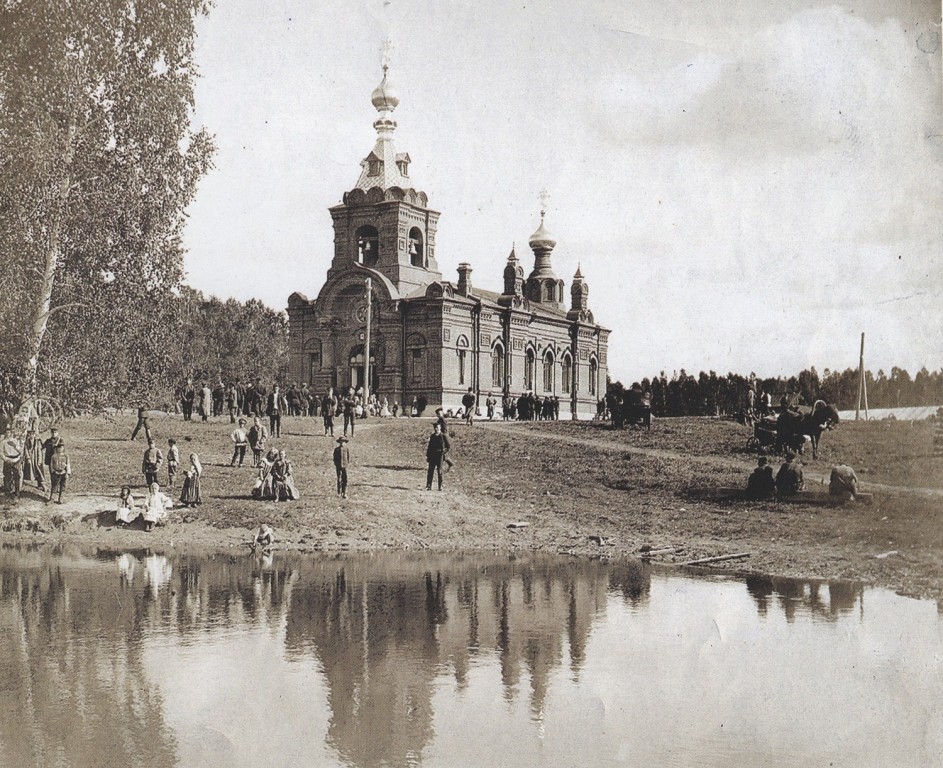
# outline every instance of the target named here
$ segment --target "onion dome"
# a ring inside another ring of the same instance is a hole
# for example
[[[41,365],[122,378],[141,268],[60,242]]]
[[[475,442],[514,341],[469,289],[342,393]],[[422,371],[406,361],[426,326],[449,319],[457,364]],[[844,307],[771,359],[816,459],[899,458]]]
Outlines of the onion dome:
[[[544,212],[541,212],[541,220],[539,228],[531,236],[528,242],[530,246],[533,250],[551,250],[556,246],[556,241],[550,233],[545,227],[544,222]]]
[[[383,69],[384,73],[382,81],[372,93],[371,98],[371,102],[376,109],[381,112],[392,112],[399,105],[399,98],[395,88],[388,78],[388,67],[384,65]]]

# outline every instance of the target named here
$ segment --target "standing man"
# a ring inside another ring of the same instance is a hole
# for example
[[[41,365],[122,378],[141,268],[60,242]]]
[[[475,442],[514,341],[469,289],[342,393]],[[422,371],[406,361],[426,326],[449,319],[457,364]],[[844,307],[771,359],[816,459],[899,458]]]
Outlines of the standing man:
[[[486,405],[487,417],[489,420],[493,420],[497,403],[497,401],[494,397],[492,392],[489,392],[486,401]]]
[[[337,438],[337,445],[333,452],[333,462],[335,467],[337,480],[337,493],[345,499],[347,498],[348,476],[348,469],[350,462],[350,455],[347,437],[343,435]]]
[[[349,423],[351,437],[354,433],[355,417],[356,413],[357,399],[353,387],[350,387],[347,394],[342,401],[343,413],[343,428],[344,434],[346,436]]]
[[[322,413],[325,437],[329,434],[333,438],[334,418],[337,406],[337,401],[334,394],[333,387],[329,387],[322,401]]]
[[[231,434],[231,438],[234,448],[230,466],[235,466],[238,457],[238,464],[241,468],[243,464],[248,443],[248,436],[245,429],[246,422],[245,418],[239,418],[237,427]]]
[[[472,425],[477,403],[477,398],[472,387],[469,387],[467,393],[462,398],[462,405],[465,410],[465,421],[466,425]]]
[[[272,392],[268,397],[266,413],[269,417],[270,425],[270,433],[272,437],[280,437],[280,421],[282,413],[284,410],[284,397],[280,391],[278,384],[275,384]]]
[[[43,455],[43,462],[45,467],[49,468],[55,449],[55,447],[63,442],[61,436],[60,438],[58,428],[52,427],[50,430],[50,437],[42,443]]]
[[[207,422],[209,416],[212,412],[212,392],[207,383],[204,381],[200,393],[200,406],[201,418],[203,422]]]
[[[437,474],[438,482],[438,490],[442,491],[442,465],[450,448],[450,443],[447,436],[443,432],[438,421],[433,424],[433,432],[429,439],[426,455],[427,463],[427,481],[426,490],[432,490],[433,477]]]
[[[439,427],[442,434],[448,437],[448,429],[447,422],[443,413],[443,409],[440,407],[435,410],[436,418],[436,423]],[[450,459],[447,452],[443,459],[446,466],[444,471],[447,472],[453,467],[455,462]]]
[[[187,379],[182,394],[181,404],[184,421],[191,421],[194,403],[196,395],[192,380]]]
[[[149,425],[148,413],[146,409],[146,404],[141,404],[137,410],[137,422],[133,430],[129,439],[132,441],[135,440],[139,430],[143,427],[146,439],[150,440],[151,436]]]
[[[142,463],[142,471],[145,477],[147,487],[150,487],[152,483],[158,483],[158,472],[159,468],[163,462],[163,455],[159,448],[156,447],[156,442],[152,438],[148,440],[148,447],[144,453]]]
[[[254,388],[255,389],[254,410],[254,415],[261,417],[263,415],[262,411],[265,406],[267,401],[268,391],[264,386],[260,377],[256,377]]]

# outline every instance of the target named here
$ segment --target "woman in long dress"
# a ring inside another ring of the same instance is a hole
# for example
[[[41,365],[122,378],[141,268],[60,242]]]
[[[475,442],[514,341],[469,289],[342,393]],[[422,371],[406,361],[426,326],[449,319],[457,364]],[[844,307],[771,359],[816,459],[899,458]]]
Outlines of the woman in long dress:
[[[168,511],[172,506],[172,500],[168,496],[161,492],[157,483],[152,483],[149,487],[149,491],[144,503],[143,518],[145,522],[145,530],[151,531],[155,524],[163,523],[166,519],[168,515]]]
[[[285,451],[280,451],[277,459],[272,466],[271,471],[273,493],[276,501],[281,501],[296,500],[301,497],[294,484],[291,464],[286,457]]]
[[[191,453],[189,457],[191,465],[189,469],[185,472],[184,481],[180,501],[184,506],[197,505],[202,504],[201,487],[200,480],[202,473],[202,467],[199,458],[195,453]]]
[[[129,486],[122,486],[119,496],[118,507],[116,514],[116,523],[120,526],[125,526],[136,520],[140,513],[136,506],[136,501],[131,493]]]
[[[256,499],[267,500],[273,499],[271,468],[278,457],[278,452],[274,449],[270,449],[266,455],[260,459],[258,475],[251,495]]]

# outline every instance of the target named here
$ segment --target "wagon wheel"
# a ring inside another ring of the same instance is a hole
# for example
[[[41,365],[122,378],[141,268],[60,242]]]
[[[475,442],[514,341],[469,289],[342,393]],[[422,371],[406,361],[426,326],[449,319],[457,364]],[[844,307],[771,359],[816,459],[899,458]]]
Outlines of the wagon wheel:
[[[754,435],[755,436],[750,436],[746,442],[746,448],[750,450],[757,449],[760,447],[760,442],[758,438]]]

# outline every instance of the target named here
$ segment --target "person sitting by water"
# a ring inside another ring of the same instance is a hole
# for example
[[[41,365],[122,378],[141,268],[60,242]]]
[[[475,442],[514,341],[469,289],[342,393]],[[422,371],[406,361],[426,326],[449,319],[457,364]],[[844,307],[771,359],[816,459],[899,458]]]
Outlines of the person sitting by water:
[[[269,450],[267,454],[260,459],[259,466],[258,475],[255,481],[252,493],[253,498],[264,500],[270,500],[274,498],[272,487],[272,481],[271,470],[273,465],[278,458],[278,453],[274,448]]]
[[[300,496],[294,484],[291,463],[287,460],[285,451],[281,450],[271,468],[272,486],[272,491],[276,501],[298,500]]]
[[[748,498],[756,500],[761,500],[774,498],[776,494],[776,482],[774,478],[772,466],[769,465],[767,457],[763,456],[758,458],[758,464],[749,477],[746,492]]]
[[[133,496],[129,486],[126,485],[121,488],[119,495],[118,508],[116,512],[116,523],[122,527],[128,525],[138,518],[140,513],[136,506],[136,501]]]
[[[263,550],[271,548],[275,541],[273,529],[266,523],[262,523],[255,535],[253,540],[250,544],[251,550],[261,549]]]
[[[802,489],[804,484],[802,466],[795,452],[789,451],[786,455],[786,460],[781,466],[776,476],[776,489],[779,496],[794,496]]]
[[[844,501],[853,501],[858,494],[858,479],[855,472],[851,466],[842,464],[834,467],[831,470],[829,482],[829,491],[830,495],[839,497]]]
[[[148,494],[144,502],[143,518],[145,522],[145,531],[151,531],[155,524],[162,524],[166,519],[168,515],[168,511],[173,505],[172,499],[160,491],[158,483],[155,482],[150,484]]]

